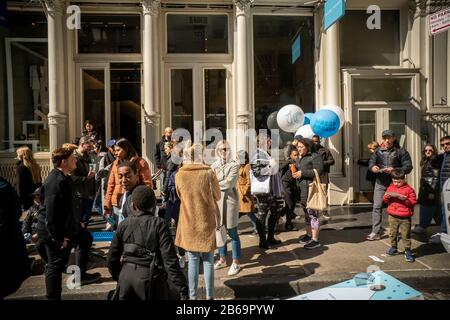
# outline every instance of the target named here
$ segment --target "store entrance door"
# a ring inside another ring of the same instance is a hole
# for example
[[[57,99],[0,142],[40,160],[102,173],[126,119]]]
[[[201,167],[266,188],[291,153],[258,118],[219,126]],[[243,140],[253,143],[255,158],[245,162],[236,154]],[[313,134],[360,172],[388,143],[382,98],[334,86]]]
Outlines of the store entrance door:
[[[353,144],[354,174],[354,202],[368,202],[372,200],[373,196],[373,184],[367,179],[368,165],[368,160],[372,154],[368,147],[368,143],[376,142],[381,143],[381,134],[384,129],[392,129],[397,136],[397,140],[400,146],[408,149],[408,143],[411,144],[407,137],[410,126],[411,117],[409,116],[407,107],[379,107],[369,106],[371,107],[355,106],[354,114],[355,131],[353,136],[358,140]]]
[[[219,132],[223,139],[226,139],[226,130],[229,124],[228,109],[229,102],[228,94],[229,83],[228,68],[229,66],[221,64],[204,64],[197,63],[193,64],[173,64],[167,65],[165,71],[166,77],[165,86],[166,90],[165,97],[170,97],[166,102],[167,110],[170,110],[169,121],[170,125],[174,130],[179,129],[186,129],[184,130],[176,130],[183,136],[183,140],[191,139],[209,144],[220,139]],[[209,129],[214,129],[207,132],[205,137],[203,133]]]

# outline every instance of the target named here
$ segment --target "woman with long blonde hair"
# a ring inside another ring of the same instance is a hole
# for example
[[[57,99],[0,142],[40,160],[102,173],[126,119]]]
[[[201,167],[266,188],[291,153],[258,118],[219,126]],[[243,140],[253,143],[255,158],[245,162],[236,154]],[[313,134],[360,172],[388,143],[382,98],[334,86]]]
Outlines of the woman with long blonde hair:
[[[37,163],[30,148],[26,146],[22,146],[16,150],[17,158],[15,159],[19,160],[16,166],[16,189],[20,199],[23,210],[28,210],[33,204],[33,196],[31,195],[36,189],[42,185],[41,170],[40,166]]]

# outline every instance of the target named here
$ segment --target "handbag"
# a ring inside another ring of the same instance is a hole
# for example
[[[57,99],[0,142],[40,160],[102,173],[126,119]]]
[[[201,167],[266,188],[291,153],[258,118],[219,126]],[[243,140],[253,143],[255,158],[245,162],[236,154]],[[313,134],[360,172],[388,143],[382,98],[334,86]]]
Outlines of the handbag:
[[[208,174],[208,179],[210,188],[211,196],[213,199],[215,212],[216,224],[215,232],[216,238],[216,246],[219,248],[225,246],[227,239],[227,233],[226,229],[224,225],[220,223],[220,211],[218,207],[217,203],[214,199],[213,191],[212,189],[211,176],[212,175]],[[212,174],[212,169],[211,172]]]
[[[316,169],[314,169],[315,177],[312,183],[309,184],[308,196],[307,201],[306,208],[319,211],[323,211],[327,209],[327,195],[325,189],[327,184],[322,184],[318,173]]]

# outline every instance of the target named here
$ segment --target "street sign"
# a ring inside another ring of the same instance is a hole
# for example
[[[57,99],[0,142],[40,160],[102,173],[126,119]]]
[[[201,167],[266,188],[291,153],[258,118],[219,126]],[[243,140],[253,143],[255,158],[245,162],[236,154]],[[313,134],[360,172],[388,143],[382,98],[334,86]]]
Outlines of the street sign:
[[[291,47],[292,55],[292,64],[294,64],[300,56],[301,54],[301,39],[299,34],[294,41]]]
[[[326,30],[330,27],[345,15],[346,4],[346,0],[326,0],[324,8],[324,29]]]
[[[429,15],[429,22],[430,34],[433,35],[447,30],[450,29],[450,8],[448,8]]]

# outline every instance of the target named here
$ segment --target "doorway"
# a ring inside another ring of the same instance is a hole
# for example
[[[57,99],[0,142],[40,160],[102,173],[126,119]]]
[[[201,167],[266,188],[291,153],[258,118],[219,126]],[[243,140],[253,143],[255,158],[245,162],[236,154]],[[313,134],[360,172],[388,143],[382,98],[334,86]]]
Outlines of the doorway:
[[[174,64],[166,65],[165,74],[165,97],[168,97],[165,110],[169,111],[166,117],[168,125],[175,129],[186,129],[184,130],[178,130],[182,136],[181,140],[190,139],[209,144],[220,141],[220,136],[226,140],[226,129],[230,126],[228,114],[229,114],[229,95],[230,79],[228,70],[231,66],[222,64],[209,64],[195,63],[193,64]],[[202,132],[206,132],[205,137]]]
[[[140,155],[141,149],[141,63],[93,63],[91,64],[78,64],[78,70],[77,81],[79,88],[78,104],[80,107],[81,131],[76,133],[78,137],[84,127],[84,120],[91,120],[95,125],[97,131],[101,139],[106,142],[110,139],[117,139],[122,137],[128,139]]]
[[[407,106],[391,107],[382,106],[376,107],[355,106],[353,113],[355,118],[353,123],[356,123],[354,135],[357,139],[353,145],[354,173],[354,179],[353,183],[354,189],[354,198],[355,202],[368,202],[372,200],[373,196],[373,187],[370,181],[366,179],[368,170],[368,161],[372,154],[368,148],[368,144],[374,142],[381,143],[381,132],[386,129],[392,130],[396,135],[397,141],[401,147],[411,150],[409,146],[412,142],[408,138],[410,131],[412,119]]]

